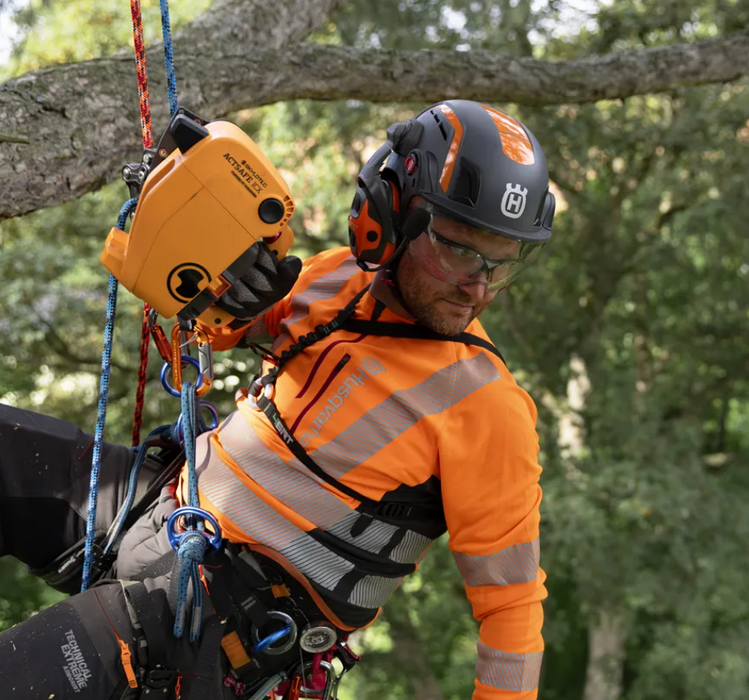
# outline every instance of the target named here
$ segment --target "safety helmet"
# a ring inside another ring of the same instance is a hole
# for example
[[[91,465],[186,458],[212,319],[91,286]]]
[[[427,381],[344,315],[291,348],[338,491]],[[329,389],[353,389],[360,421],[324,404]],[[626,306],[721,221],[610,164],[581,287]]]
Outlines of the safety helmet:
[[[358,186],[349,215],[349,238],[352,251],[360,267],[382,266],[394,259],[410,238],[419,236],[424,228],[404,226],[409,203],[417,195],[456,219],[481,229],[527,243],[542,244],[550,239],[556,199],[549,189],[548,169],[543,151],[532,133],[517,120],[487,105],[467,100],[448,100],[429,107],[413,119],[392,125],[387,131],[388,140],[372,156],[359,173]]]

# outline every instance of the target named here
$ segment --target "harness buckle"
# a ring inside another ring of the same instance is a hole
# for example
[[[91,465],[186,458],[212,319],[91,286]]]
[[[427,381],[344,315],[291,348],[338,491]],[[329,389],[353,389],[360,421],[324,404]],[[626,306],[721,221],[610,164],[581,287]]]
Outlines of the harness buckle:
[[[164,691],[169,689],[176,685],[178,671],[175,669],[153,668],[147,672],[144,679],[141,697],[145,697],[154,692],[159,691],[159,696],[164,698]]]

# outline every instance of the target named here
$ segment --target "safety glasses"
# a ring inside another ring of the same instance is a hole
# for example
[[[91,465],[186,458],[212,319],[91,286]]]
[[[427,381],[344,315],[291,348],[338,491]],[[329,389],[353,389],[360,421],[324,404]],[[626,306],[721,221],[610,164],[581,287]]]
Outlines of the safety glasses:
[[[518,241],[507,237],[500,237],[507,242],[504,260],[489,258],[473,248],[450,238],[451,220],[454,226],[455,220],[447,217],[435,207],[429,206],[432,220],[426,230],[411,243],[410,250],[425,270],[438,279],[455,285],[468,284],[478,281],[483,282],[489,290],[497,290],[506,286],[519,275],[524,268],[536,259],[543,244]],[[458,221],[460,227],[463,231],[473,228]]]

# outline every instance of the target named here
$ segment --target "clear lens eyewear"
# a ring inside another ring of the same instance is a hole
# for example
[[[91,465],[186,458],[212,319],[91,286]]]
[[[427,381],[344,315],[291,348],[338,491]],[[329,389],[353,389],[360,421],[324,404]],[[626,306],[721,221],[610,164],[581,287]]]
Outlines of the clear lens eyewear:
[[[438,279],[455,285],[468,284],[478,281],[485,283],[488,289],[495,290],[508,285],[525,267],[536,259],[543,244],[523,242],[507,238],[517,244],[515,257],[507,259],[490,259],[469,246],[458,243],[437,232],[435,228],[444,217],[438,212],[432,211],[433,219],[426,231],[411,244],[412,252],[427,271]]]

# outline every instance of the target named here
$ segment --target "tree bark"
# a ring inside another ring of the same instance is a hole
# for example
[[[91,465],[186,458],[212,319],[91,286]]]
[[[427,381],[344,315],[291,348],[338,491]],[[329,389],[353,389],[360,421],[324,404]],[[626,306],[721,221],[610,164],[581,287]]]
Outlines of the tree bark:
[[[603,609],[589,630],[589,654],[583,700],[619,700],[622,689],[623,666],[625,658],[626,625],[624,616],[620,612]]]
[[[5,139],[0,144],[0,220],[68,201],[118,178],[123,164],[140,156],[140,122],[134,61],[130,53],[109,58],[49,67],[34,71],[0,85],[0,122]],[[237,51],[252,65],[255,48],[272,52],[303,39],[347,0],[277,0],[270,4],[257,0],[217,0],[208,12],[196,19],[174,38],[174,47],[180,102],[210,118],[253,103],[252,97],[244,105],[213,101],[227,75],[221,65],[220,51]],[[169,114],[162,48],[158,45],[148,50],[147,59],[154,136],[158,137],[168,121]],[[254,86],[250,80],[245,85],[247,95],[253,96]],[[12,139],[27,139],[29,144],[12,143]],[[233,77],[242,82],[243,75]]]
[[[431,102],[450,97],[540,105],[613,99],[695,85],[736,80],[749,72],[749,31],[713,41],[556,62],[511,58],[484,51],[377,51],[330,45],[298,43],[348,0],[277,0],[269,5],[257,0],[218,0],[209,11],[184,28],[174,41],[180,102],[209,119],[249,107],[296,98]],[[4,137],[0,145],[0,220],[67,201],[117,178],[122,164],[139,153],[139,112],[132,56],[120,55],[109,58],[44,68],[0,85],[0,116]],[[168,114],[161,47],[148,50],[150,92],[155,136],[163,130]]]

